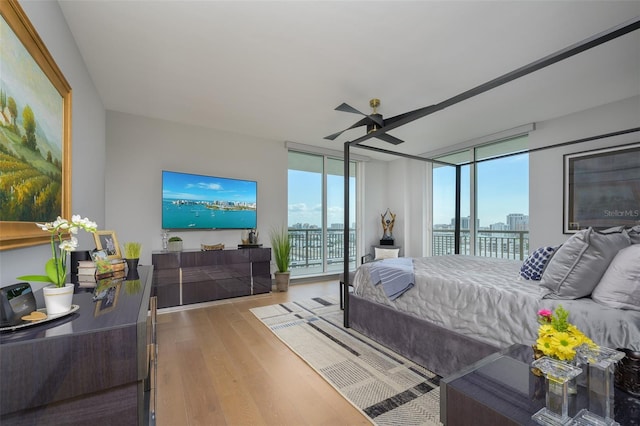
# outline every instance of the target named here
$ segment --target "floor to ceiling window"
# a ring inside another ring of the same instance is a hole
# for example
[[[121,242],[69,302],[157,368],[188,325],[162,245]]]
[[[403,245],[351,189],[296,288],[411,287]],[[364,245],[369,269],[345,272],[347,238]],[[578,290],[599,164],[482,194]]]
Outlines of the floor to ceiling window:
[[[461,171],[460,222],[460,236],[459,253],[491,257],[522,259],[528,254],[529,190],[528,154],[523,152],[526,148],[526,136],[505,141],[484,145],[441,157],[437,160],[460,166]],[[432,255],[455,254],[454,234],[455,224],[455,167],[433,164],[433,230]]]
[[[349,176],[349,207],[350,217],[348,223],[344,224],[344,164],[343,160],[323,155],[289,151],[288,190],[288,216],[289,236],[292,243],[291,276],[314,275],[343,270],[344,252],[344,233],[345,225],[349,230],[349,255],[351,266],[355,266],[356,252],[356,178],[357,162],[351,162]]]

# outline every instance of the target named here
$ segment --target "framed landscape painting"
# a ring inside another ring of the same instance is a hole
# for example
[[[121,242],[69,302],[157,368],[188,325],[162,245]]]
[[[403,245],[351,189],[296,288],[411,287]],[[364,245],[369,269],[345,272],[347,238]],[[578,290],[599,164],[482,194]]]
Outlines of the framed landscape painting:
[[[617,226],[632,226],[640,224],[640,142],[627,145],[564,155],[564,233],[574,233],[585,228],[604,229]]]
[[[71,195],[70,191],[71,173],[71,89],[24,12],[16,0],[2,0],[0,4],[0,84],[0,250],[30,246],[49,242],[50,235],[36,226],[37,222],[52,222],[59,216],[70,219]]]

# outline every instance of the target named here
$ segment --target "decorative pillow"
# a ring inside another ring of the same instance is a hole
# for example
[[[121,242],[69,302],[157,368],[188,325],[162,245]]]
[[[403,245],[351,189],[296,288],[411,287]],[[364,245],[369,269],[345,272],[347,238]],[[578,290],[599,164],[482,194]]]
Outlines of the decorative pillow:
[[[540,286],[549,290],[544,297],[558,299],[576,299],[590,295],[600,280],[612,260],[619,250],[630,245],[630,240],[626,231],[608,234],[599,233],[591,228],[573,234],[557,251],[551,259],[543,273]]]
[[[616,308],[640,311],[640,244],[635,244],[619,251],[610,264],[599,283],[594,290],[592,294],[592,299],[597,302],[606,306]]]
[[[628,230],[628,232],[631,242],[631,244],[640,244],[640,225],[636,225]]]
[[[624,226],[614,226],[616,227],[612,227],[602,230],[598,230],[599,233],[604,234],[618,233],[622,232],[625,228]]]
[[[375,260],[393,258],[397,258],[399,253],[399,248],[391,249],[384,249],[375,247]]]
[[[540,280],[546,266],[558,247],[540,247],[530,254],[524,262],[520,270],[520,276],[528,280]]]

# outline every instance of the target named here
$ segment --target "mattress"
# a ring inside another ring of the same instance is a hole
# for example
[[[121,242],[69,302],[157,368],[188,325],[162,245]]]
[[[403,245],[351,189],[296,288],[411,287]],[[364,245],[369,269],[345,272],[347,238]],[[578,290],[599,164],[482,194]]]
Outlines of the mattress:
[[[614,348],[623,347],[640,351],[640,312],[610,308],[598,304],[589,298],[574,300],[542,299],[545,292],[536,281],[524,280],[518,273],[523,262],[504,259],[459,255],[413,258],[415,285],[400,297],[392,301],[386,296],[381,286],[371,282],[370,269],[374,263],[363,264],[356,272],[353,285],[355,294],[368,300],[385,305],[461,334],[501,348],[517,343],[531,345],[536,341],[538,327],[537,314],[539,309],[554,309],[559,303],[570,312],[569,321],[574,324],[599,345]]]

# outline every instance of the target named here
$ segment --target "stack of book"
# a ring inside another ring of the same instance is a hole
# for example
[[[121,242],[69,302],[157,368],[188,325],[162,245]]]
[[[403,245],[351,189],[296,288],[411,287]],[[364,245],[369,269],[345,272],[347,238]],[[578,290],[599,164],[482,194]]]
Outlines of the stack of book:
[[[96,266],[94,262],[89,260],[84,260],[82,261],[78,261],[78,269],[77,278],[79,286],[88,286],[95,285],[96,281]]]

